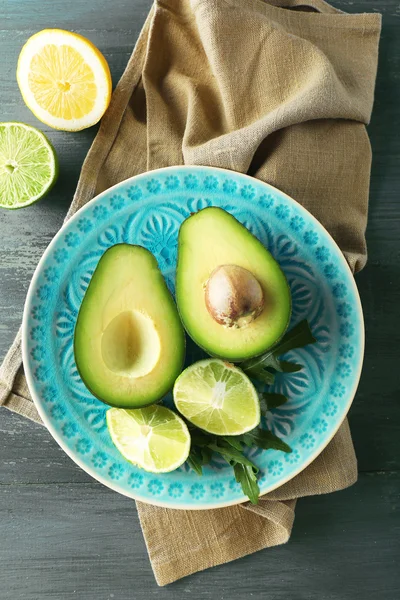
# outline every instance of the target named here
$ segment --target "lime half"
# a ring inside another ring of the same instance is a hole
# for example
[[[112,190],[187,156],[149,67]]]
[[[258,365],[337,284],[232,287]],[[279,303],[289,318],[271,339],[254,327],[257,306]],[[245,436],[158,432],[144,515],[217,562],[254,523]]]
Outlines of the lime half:
[[[260,421],[260,405],[257,392],[250,380],[240,369],[229,363],[216,359],[207,359],[198,362],[187,368],[176,380],[174,388],[174,398],[175,404],[180,413],[192,423],[203,430],[216,435],[240,435],[256,427]]]
[[[122,455],[129,461],[149,472],[156,473],[171,472],[184,463],[188,456],[190,448],[190,435],[187,427],[183,420],[171,410],[159,405],[153,405],[139,409],[126,409],[112,408],[107,411],[106,419],[109,431],[113,442]]]
[[[43,133],[33,127],[20,123],[11,122],[7,123],[0,123],[0,207],[11,209],[15,209],[30,205],[44,196],[56,181],[58,173],[58,165],[55,151]]]

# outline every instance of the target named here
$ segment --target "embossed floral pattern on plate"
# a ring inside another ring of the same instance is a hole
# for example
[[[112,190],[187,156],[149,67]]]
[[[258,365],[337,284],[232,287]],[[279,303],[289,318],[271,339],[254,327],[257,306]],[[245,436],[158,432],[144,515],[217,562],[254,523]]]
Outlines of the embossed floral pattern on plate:
[[[39,265],[30,289],[24,315],[23,340],[24,360],[29,384],[40,412],[54,437],[78,464],[105,484],[126,495],[165,506],[187,508],[208,508],[237,503],[245,499],[240,488],[232,477],[232,469],[216,458],[200,478],[185,464],[174,473],[155,475],[143,471],[123,459],[111,442],[105,420],[107,406],[90,394],[81,380],[74,361],[73,335],[80,304],[100,257],[110,246],[120,243],[141,244],[153,252],[172,292],[177,258],[177,238],[180,225],[191,213],[211,205],[222,207],[230,212],[256,235],[279,262],[287,277],[292,293],[293,308],[292,325],[307,317],[317,340],[316,344],[288,354],[287,358],[305,366],[302,370],[292,374],[278,375],[273,390],[288,395],[290,401],[269,413],[263,422],[292,447],[293,453],[285,455],[275,451],[248,450],[261,469],[260,486],[263,494],[295,475],[321,451],[343,420],[355,392],[361,367],[363,348],[363,321],[358,295],[352,276],[340,251],[326,232],[301,206],[276,189],[256,180],[232,172],[204,167],[174,167],[139,176],[118,184],[92,201],[69,220],[50,245]],[[191,362],[205,355],[190,344],[186,359]]]

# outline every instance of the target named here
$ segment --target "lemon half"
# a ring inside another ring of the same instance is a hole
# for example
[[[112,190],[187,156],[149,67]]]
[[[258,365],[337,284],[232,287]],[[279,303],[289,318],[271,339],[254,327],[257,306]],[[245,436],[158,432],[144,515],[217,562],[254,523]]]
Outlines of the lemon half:
[[[103,55],[89,40],[78,34],[58,29],[46,29],[32,36],[23,47],[20,54],[17,69],[17,81],[25,103],[39,120],[56,129],[71,131],[77,131],[92,126],[100,120],[108,106],[111,98],[112,85],[109,67]]]

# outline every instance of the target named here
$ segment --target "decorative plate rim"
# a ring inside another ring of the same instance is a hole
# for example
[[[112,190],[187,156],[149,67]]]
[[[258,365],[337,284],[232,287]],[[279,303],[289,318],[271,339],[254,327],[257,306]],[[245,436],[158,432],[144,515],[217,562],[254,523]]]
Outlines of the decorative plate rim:
[[[343,418],[337,422],[324,440],[308,457],[301,465],[284,478],[269,486],[268,490],[262,493],[260,497],[284,485],[309,466],[322,452],[334,437],[346,417],[354,399],[360,379],[362,370],[365,346],[365,328],[361,301],[354,276],[340,248],[326,228],[301,204],[284,192],[272,185],[245,174],[223,168],[197,165],[174,165],[139,174],[126,179],[105,190],[90,200],[65,222],[50,242],[39,261],[30,283],[25,301],[22,324],[22,356],[26,379],[36,408],[45,425],[55,440],[68,456],[81,468],[93,478],[109,488],[132,499],[160,507],[187,510],[208,510],[241,504],[249,500],[246,497],[203,505],[194,505],[176,500],[172,503],[155,500],[143,496],[135,490],[130,491],[122,489],[118,484],[103,476],[85,463],[66,444],[48,417],[36,392],[28,351],[29,310],[42,265],[50,255],[59,238],[67,226],[81,218],[81,211],[90,206],[92,202],[97,201],[125,186],[130,182],[137,182],[150,176],[176,170],[221,172],[247,179],[252,183],[256,182],[282,196],[290,203],[297,205],[301,211],[305,212],[313,224],[324,231],[330,242],[339,251],[341,264],[350,275],[349,279],[356,302],[355,309],[360,322],[359,332],[360,336],[359,359],[351,388],[347,394],[348,401],[342,411]]]

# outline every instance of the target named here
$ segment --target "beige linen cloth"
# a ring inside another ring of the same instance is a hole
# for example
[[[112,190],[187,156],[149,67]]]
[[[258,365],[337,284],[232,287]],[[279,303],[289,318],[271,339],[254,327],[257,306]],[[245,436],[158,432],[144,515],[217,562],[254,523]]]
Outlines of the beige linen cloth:
[[[112,102],[84,164],[69,216],[100,192],[123,179],[151,169],[180,164],[210,165],[245,172],[272,184],[298,200],[322,222],[340,246],[354,272],[362,268],[366,260],[365,238],[371,154],[365,124],[369,121],[372,108],[381,20],[378,14],[344,14],[320,0],[158,0],[152,7],[132,56],[112,98]],[[137,503],[140,520],[157,582],[162,586],[186,575],[288,541],[292,529],[296,498],[343,489],[357,480],[357,465],[347,420],[321,455],[297,477],[261,499],[259,506],[244,505],[206,511],[178,511]],[[39,422],[21,367],[21,348],[19,334],[1,367],[0,404]]]

